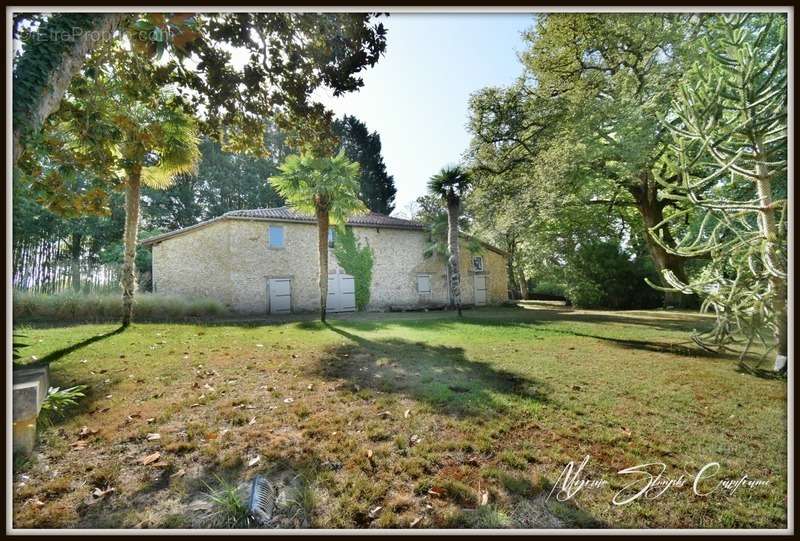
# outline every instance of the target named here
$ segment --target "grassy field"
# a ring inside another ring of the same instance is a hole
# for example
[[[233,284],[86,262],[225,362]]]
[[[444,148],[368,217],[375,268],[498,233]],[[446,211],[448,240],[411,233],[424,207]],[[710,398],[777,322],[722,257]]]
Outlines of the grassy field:
[[[23,329],[31,345],[23,354],[51,361],[51,386],[89,385],[88,394],[78,407],[40,432],[40,444],[30,460],[14,464],[14,525],[18,527],[200,527],[235,523],[240,510],[236,485],[258,473],[292,472],[295,491],[277,527],[671,527],[675,528],[786,527],[787,515],[786,382],[740,372],[734,359],[705,356],[688,341],[691,328],[709,324],[699,316],[674,312],[581,312],[529,303],[525,306],[471,310],[460,321],[451,313],[385,314],[332,319],[327,327],[311,320],[289,323],[137,324],[122,332],[111,324]],[[612,497],[635,477],[616,472],[644,463],[665,463],[667,477],[690,476],[686,484],[623,506],[612,505]],[[602,487],[585,489],[563,502],[548,496],[568,461],[578,462],[590,455],[584,476],[608,481]],[[709,461],[721,464],[716,479],[701,485],[707,492],[721,479],[757,478],[769,484],[698,496],[692,493],[692,476]]]

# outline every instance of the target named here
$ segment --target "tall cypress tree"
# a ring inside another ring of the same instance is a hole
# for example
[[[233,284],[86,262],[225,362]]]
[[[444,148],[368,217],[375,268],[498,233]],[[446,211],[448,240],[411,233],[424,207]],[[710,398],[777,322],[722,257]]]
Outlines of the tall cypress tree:
[[[381,141],[378,132],[369,132],[365,124],[353,116],[345,116],[342,120],[337,119],[333,126],[334,133],[340,140],[341,147],[345,152],[349,159],[360,164],[360,198],[370,210],[389,215],[394,209],[394,202],[396,191],[393,176],[388,175],[381,153]]]

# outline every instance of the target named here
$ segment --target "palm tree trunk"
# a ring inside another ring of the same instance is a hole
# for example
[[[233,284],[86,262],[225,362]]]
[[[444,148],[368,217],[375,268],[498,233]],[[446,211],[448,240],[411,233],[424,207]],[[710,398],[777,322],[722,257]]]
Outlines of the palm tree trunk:
[[[318,235],[319,275],[320,305],[320,317],[323,324],[326,320],[327,299],[328,291],[328,242],[329,220],[329,214],[327,210],[323,210],[317,209]]]
[[[456,200],[448,202],[448,238],[449,254],[448,265],[450,273],[450,279],[451,301],[455,306],[458,312],[459,318],[462,314],[461,307],[461,292],[460,283],[459,260],[458,223],[460,201]]]
[[[123,306],[122,325],[127,326],[131,323],[133,311],[133,304],[136,284],[135,269],[135,262],[139,215],[140,195],[140,184],[141,166],[136,166],[129,174],[126,187],[125,202],[126,211],[124,237],[124,253],[121,282]]]

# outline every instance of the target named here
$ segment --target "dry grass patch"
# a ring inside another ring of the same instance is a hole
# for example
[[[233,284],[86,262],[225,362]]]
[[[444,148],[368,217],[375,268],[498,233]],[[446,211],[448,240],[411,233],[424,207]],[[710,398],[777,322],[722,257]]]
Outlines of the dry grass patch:
[[[53,386],[88,385],[87,396],[67,417],[42,430],[33,460],[18,463],[14,477],[14,523],[16,527],[200,527],[191,506],[220,477],[238,485],[280,465],[302,474],[307,488],[296,511],[310,527],[727,527],[732,525],[779,527],[786,525],[786,382],[739,374],[733,361],[704,356],[687,344],[689,330],[705,320],[685,314],[660,312],[602,313],[503,308],[469,311],[461,322],[451,313],[351,317],[333,320],[329,327],[310,321],[282,324],[137,324],[120,333],[111,325],[23,329],[32,345],[25,353],[50,360]],[[608,503],[624,479],[614,476],[617,469],[657,459],[675,471],[719,460],[730,474],[769,479],[771,485],[746,495],[697,500],[684,493],[618,509]],[[545,497],[565,463],[591,454],[590,473],[614,480],[608,491],[583,492],[570,504],[556,504]],[[90,438],[79,438],[83,426],[98,431]],[[92,491],[114,489],[97,497]]]

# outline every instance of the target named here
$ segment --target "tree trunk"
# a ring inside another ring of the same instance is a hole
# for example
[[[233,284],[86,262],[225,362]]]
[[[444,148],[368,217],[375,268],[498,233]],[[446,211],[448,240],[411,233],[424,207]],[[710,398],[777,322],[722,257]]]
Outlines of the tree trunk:
[[[35,102],[23,111],[14,110],[15,118],[23,115],[26,121],[14,127],[13,138],[14,146],[13,153],[14,165],[19,160],[26,137],[38,133],[47,117],[58,108],[69,85],[84,63],[88,55],[101,43],[110,37],[120,25],[127,15],[122,13],[110,13],[97,16],[94,26],[86,29],[75,39],[71,46],[62,56],[57,68],[52,71]],[[37,61],[36,56],[39,52],[34,49],[30,49],[22,53],[17,65],[17,70]]]
[[[520,292],[521,298],[524,300],[530,300],[530,294],[528,288],[527,280],[525,276],[524,271],[521,264],[517,260],[516,269],[516,278]]]
[[[320,306],[320,318],[323,323],[326,321],[327,297],[328,293],[328,242],[329,220],[329,214],[327,210],[321,210],[317,209],[318,235],[319,274]]]
[[[688,258],[669,253],[652,238],[649,230],[664,220],[663,212],[664,202],[657,199],[657,189],[653,183],[648,182],[646,175],[642,181],[642,185],[630,189],[636,203],[637,208],[642,217],[646,230],[646,244],[655,264],[661,282],[664,287],[670,287],[663,278],[663,270],[670,270],[681,282],[685,283],[689,280],[685,270],[685,263]],[[688,295],[674,291],[667,291],[665,295],[664,305],[668,307],[690,308],[698,306],[698,298],[694,295]],[[665,228],[663,232],[665,245],[672,246],[676,244],[669,230]]]
[[[72,236],[70,249],[71,255],[71,281],[72,289],[76,292],[80,292],[81,286],[80,277],[81,279],[80,266],[81,245],[83,236],[81,233],[73,233]]]
[[[139,216],[140,194],[140,183],[141,167],[137,166],[129,172],[125,196],[125,207],[126,211],[124,235],[124,254],[121,281],[123,306],[122,325],[127,327],[131,323],[133,312],[133,306],[136,283],[136,272],[135,263]]]
[[[775,218],[770,177],[768,168],[763,159],[759,156],[756,166],[757,173],[756,186],[760,202],[759,219],[759,229],[766,242],[763,255],[768,264],[782,274],[786,271],[783,264],[778,262],[778,231]],[[769,272],[769,281],[772,292],[772,308],[775,319],[775,328],[774,333],[777,351],[774,367],[775,371],[783,371],[788,369],[787,351],[788,347],[787,290],[786,278],[774,272]],[[756,140],[756,152],[760,154],[761,141]]]
[[[460,279],[459,258],[458,220],[459,214],[460,201],[452,200],[448,202],[448,241],[449,255],[448,262],[450,283],[451,301],[455,306],[458,312],[459,317],[462,316]]]

